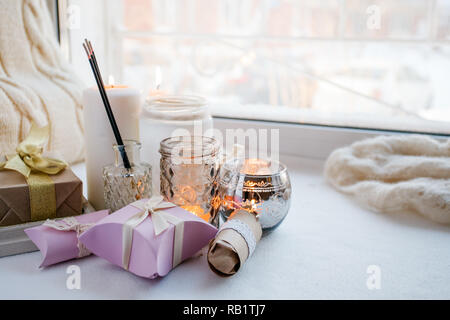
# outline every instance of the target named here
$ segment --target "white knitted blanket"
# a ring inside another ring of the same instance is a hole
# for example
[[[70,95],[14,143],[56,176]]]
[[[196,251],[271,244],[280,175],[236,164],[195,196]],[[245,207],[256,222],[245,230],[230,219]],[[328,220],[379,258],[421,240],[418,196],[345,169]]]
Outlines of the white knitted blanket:
[[[400,135],[398,136],[382,136],[354,143],[350,146],[335,150],[328,158],[325,165],[325,176],[328,182],[338,190],[350,195],[373,210],[389,213],[398,212],[416,212],[436,222],[450,224],[450,139],[440,142],[427,136],[415,135]]]
[[[0,151],[0,155],[12,153],[20,141],[24,139],[30,128],[30,124],[34,120],[40,125],[50,124],[51,135],[47,150],[59,155],[65,160],[71,163],[82,160],[84,156],[81,93],[82,87],[71,71],[69,64],[63,58],[58,45],[48,9],[45,0],[0,0]]]

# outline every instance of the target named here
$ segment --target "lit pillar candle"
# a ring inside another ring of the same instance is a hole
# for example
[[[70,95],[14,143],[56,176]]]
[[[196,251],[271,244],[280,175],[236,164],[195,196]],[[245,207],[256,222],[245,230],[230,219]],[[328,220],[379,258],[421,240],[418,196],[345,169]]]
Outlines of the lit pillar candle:
[[[84,128],[86,155],[86,167],[88,199],[91,204],[98,210],[104,209],[105,205],[104,200],[102,171],[103,167],[114,162],[114,155],[112,147],[116,142],[104,105],[97,87],[87,88],[83,93],[84,119]],[[129,87],[120,85],[107,85],[105,88],[113,113],[123,140],[128,139],[139,141],[139,122],[138,120],[141,107],[141,97],[139,91]]]

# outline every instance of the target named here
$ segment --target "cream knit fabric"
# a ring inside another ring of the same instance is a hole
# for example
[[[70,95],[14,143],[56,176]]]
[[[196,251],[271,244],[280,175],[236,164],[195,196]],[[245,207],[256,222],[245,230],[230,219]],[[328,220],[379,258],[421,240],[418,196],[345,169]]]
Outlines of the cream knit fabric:
[[[41,125],[50,124],[51,134],[48,150],[59,155],[71,164],[84,158],[81,92],[81,85],[76,78],[60,52],[48,9],[44,0],[0,0],[0,155],[13,152],[18,143],[27,135],[32,119]]]
[[[350,146],[335,150],[328,158],[325,165],[325,176],[328,182],[338,190],[352,196],[373,210],[390,213],[395,212],[416,212],[438,223],[450,224],[450,139],[440,142],[427,136],[413,135],[399,135],[397,136],[382,136],[354,143]]]

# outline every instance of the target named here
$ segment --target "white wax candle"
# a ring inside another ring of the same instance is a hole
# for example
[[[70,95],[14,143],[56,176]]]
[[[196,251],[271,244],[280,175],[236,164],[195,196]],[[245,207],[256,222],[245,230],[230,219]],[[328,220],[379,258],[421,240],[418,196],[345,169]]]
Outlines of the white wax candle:
[[[143,108],[140,118],[140,134],[142,145],[142,160],[152,165],[152,174],[153,194],[160,194],[160,153],[159,155],[160,142],[164,139],[174,135],[194,135],[199,136],[212,134],[213,124],[209,109],[205,102],[202,98],[190,96],[178,96],[162,94],[157,100],[154,95]]]
[[[103,189],[103,184],[102,171],[103,167],[114,162],[114,153],[112,147],[116,142],[104,105],[97,87],[85,89],[83,94],[84,118],[84,128],[86,155],[86,164],[88,199],[95,209],[100,210],[105,208]],[[141,98],[140,94],[137,90],[123,86],[118,85],[112,86],[105,86],[108,98],[122,138],[123,139],[139,140],[139,117],[141,106]]]

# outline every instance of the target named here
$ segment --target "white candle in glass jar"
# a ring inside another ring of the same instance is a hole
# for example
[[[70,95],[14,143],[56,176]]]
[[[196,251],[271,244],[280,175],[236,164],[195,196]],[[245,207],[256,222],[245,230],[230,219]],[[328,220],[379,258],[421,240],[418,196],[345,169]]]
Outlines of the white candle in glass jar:
[[[96,210],[100,210],[105,208],[102,173],[103,167],[114,162],[114,153],[112,147],[116,142],[100,93],[97,87],[87,88],[83,93],[85,150],[88,200]],[[121,85],[107,85],[105,89],[109,101],[116,121],[123,140],[135,140],[139,141],[139,116],[141,109],[141,96],[138,90]]]
[[[163,94],[160,96],[154,96],[147,100],[143,108],[140,119],[140,134],[142,145],[142,160],[151,164],[152,168],[153,195],[160,193],[160,157],[159,150],[161,141],[168,137],[189,135],[194,136],[212,136],[213,122],[208,105],[206,100],[200,97],[187,95],[167,95]]]

